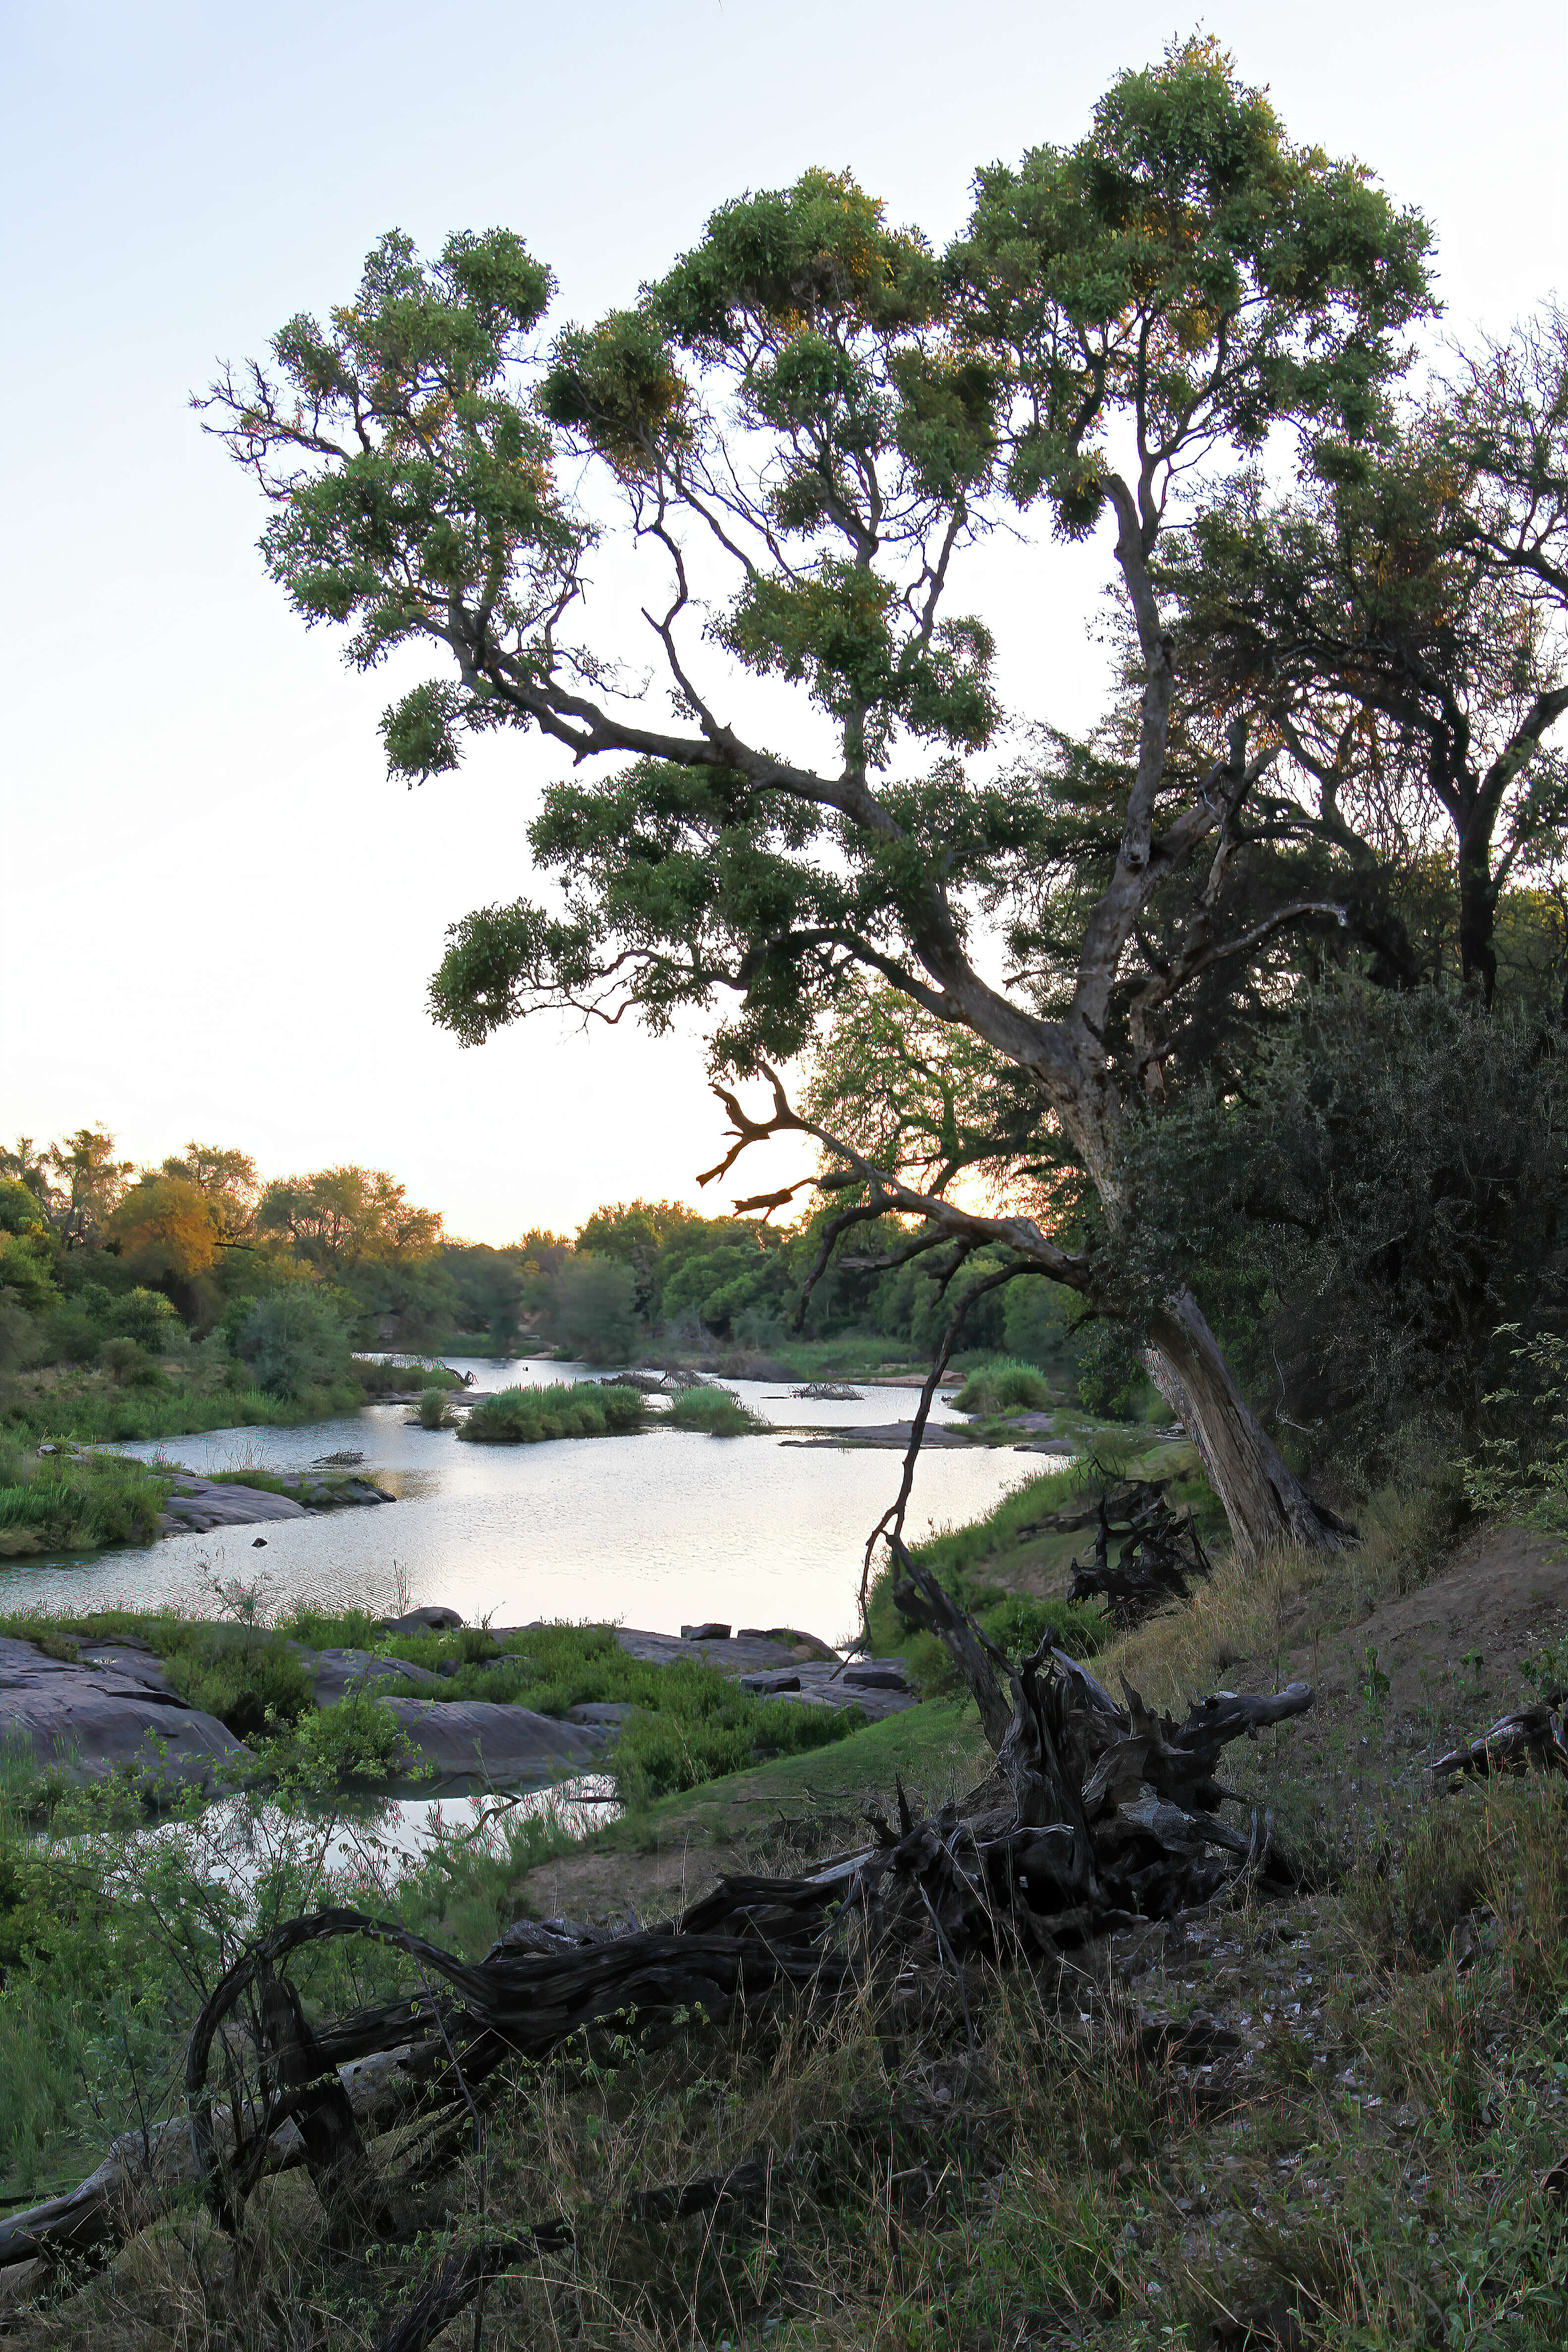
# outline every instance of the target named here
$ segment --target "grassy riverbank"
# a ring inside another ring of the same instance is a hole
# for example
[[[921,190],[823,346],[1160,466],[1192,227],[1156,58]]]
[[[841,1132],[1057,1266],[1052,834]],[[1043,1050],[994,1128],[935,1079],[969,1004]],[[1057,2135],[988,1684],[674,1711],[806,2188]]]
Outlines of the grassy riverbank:
[[[53,1550],[85,1550],[107,1545],[152,1541],[173,1480],[162,1468],[110,1455],[44,1454],[9,1433],[0,1432],[0,1560]]]
[[[349,1413],[381,1396],[429,1387],[449,1391],[462,1387],[459,1380],[438,1366],[395,1366],[362,1361],[344,1379],[290,1396],[279,1396],[240,1376],[232,1360],[208,1370],[171,1360],[152,1366],[157,1382],[122,1383],[112,1371],[93,1366],[54,1366],[8,1379],[5,1389],[3,1434],[20,1445],[53,1442],[96,1445],[153,1441],[230,1427],[290,1427]]]

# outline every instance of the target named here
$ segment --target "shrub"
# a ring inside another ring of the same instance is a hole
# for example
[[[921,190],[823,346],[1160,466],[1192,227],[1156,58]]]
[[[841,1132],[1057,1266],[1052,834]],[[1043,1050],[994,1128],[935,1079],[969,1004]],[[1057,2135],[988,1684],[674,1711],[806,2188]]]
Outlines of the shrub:
[[[586,1382],[508,1388],[480,1399],[469,1411],[458,1433],[464,1441],[495,1444],[525,1444],[557,1438],[602,1436],[626,1433],[640,1428],[646,1414],[643,1399],[637,1391]]]
[[[98,1323],[78,1307],[64,1306],[48,1314],[42,1326],[42,1346],[46,1360],[86,1364],[96,1361],[103,1337]]]
[[[1015,1360],[1000,1359],[969,1372],[955,1401],[956,1410],[971,1415],[1047,1409],[1053,1400],[1047,1381],[1036,1367]]]
[[[165,1354],[184,1345],[185,1329],[171,1300],[160,1292],[139,1286],[113,1303],[107,1318],[114,1334],[135,1342],[151,1355]]]
[[[409,1772],[415,1752],[399,1717],[367,1691],[358,1691],[327,1708],[314,1709],[303,1717],[284,1757],[309,1780],[327,1789],[351,1780],[383,1780]]]
[[[116,1337],[105,1342],[100,1352],[100,1360],[110,1371],[117,1384],[146,1389],[166,1389],[168,1384],[157,1366],[137,1339],[127,1337]]]
[[[258,1386],[268,1395],[297,1400],[314,1391],[343,1382],[353,1369],[347,1332],[332,1305],[310,1286],[295,1284],[258,1299],[239,1328],[236,1352],[250,1365]]]
[[[300,1719],[315,1708],[313,1686],[296,1652],[286,1639],[256,1626],[236,1625],[192,1625],[165,1657],[165,1674],[172,1687],[193,1706],[217,1717],[236,1737],[249,1739]]]
[[[716,1437],[731,1437],[767,1431],[771,1424],[744,1406],[731,1391],[704,1385],[684,1388],[674,1401],[667,1416],[671,1427],[703,1432]]]

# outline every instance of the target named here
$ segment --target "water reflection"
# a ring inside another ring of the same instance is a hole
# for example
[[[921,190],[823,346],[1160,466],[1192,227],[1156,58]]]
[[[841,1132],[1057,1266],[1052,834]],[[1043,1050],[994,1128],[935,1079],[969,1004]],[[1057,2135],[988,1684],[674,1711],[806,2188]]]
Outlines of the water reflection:
[[[853,1632],[865,1538],[897,1492],[901,1460],[896,1452],[790,1446],[784,1430],[909,1420],[918,1399],[914,1389],[865,1388],[858,1403],[795,1400],[779,1382],[729,1384],[782,1435],[726,1441],[673,1429],[625,1437],[490,1448],[409,1426],[407,1407],[384,1404],[292,1430],[227,1430],[121,1448],[147,1459],[163,1453],[194,1469],[310,1466],[331,1454],[353,1453],[400,1498],[395,1509],[363,1508],[266,1525],[262,1549],[248,1529],[169,1538],[148,1549],[8,1562],[0,1576],[6,1608],[200,1607],[206,1599],[205,1576],[270,1574],[275,1595],[390,1612],[402,1575],[414,1601],[451,1605],[471,1622],[489,1612],[499,1625],[548,1617],[619,1621],[663,1632],[700,1618],[749,1625],[796,1624],[835,1642]],[[973,1520],[1045,1463],[1031,1457],[978,1449],[922,1454],[909,1519],[913,1531]],[[472,1370],[477,1391],[588,1375],[583,1365],[451,1359],[458,1370]]]
[[[531,1789],[505,1791],[451,1783],[397,1793],[353,1790],[325,1801],[280,1803],[256,1794],[219,1798],[196,1812],[157,1822],[130,1835],[114,1832],[111,1876],[140,1875],[167,1861],[188,1881],[237,1898],[247,1912],[258,1893],[287,1887],[296,1907],[334,1902],[374,1905],[391,1896],[397,1883],[436,1845],[453,1857],[478,1854],[521,1870],[555,1837],[580,1838],[620,1817],[614,1778],[590,1775]],[[81,1833],[55,1839],[45,1832],[40,1842],[67,1858]]]

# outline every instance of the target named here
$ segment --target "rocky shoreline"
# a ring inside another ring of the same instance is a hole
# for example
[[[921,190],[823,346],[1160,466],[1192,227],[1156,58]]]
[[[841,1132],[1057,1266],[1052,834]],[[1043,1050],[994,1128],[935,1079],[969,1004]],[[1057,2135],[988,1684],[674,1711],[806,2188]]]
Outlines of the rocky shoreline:
[[[151,1791],[193,1786],[213,1794],[222,1774],[239,1775],[258,1759],[217,1717],[193,1706],[174,1689],[153,1645],[132,1633],[95,1640],[85,1634],[74,1657],[23,1637],[0,1634],[0,1738],[31,1755],[36,1766],[89,1780],[127,1771]],[[369,1649],[310,1647],[291,1642],[322,1709],[369,1692],[397,1718],[410,1747],[410,1769],[434,1769],[434,1787],[458,1782],[518,1786],[590,1769],[602,1759],[631,1708],[608,1703],[581,1705],[557,1719],[514,1703],[445,1698],[439,1673]],[[700,1659],[736,1677],[746,1690],[808,1705],[859,1706],[875,1720],[917,1703],[899,1661],[849,1660],[789,1628],[730,1636],[728,1628],[691,1628],[680,1637],[616,1627],[616,1640],[629,1655],[662,1665]],[[432,1608],[387,1623],[389,1632],[447,1631],[461,1626],[456,1612]],[[497,1628],[497,1637],[528,1628]]]
[[[159,1521],[160,1534],[205,1533],[220,1528],[247,1526],[315,1516],[341,1508],[394,1503],[397,1498],[364,1477],[324,1478],[304,1472],[279,1474],[276,1484],[291,1491],[280,1492],[226,1480],[215,1481],[181,1468]]]

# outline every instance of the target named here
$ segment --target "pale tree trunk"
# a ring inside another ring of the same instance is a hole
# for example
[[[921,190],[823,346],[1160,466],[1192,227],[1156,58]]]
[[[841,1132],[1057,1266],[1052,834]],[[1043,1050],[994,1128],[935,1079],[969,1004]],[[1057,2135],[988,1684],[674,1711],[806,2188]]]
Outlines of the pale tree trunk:
[[[1143,1359],[1149,1376],[1190,1436],[1226,1514],[1237,1553],[1252,1559],[1272,1547],[1289,1543],[1314,1549],[1337,1549],[1353,1532],[1319,1504],[1294,1475],[1242,1396],[1212,1331],[1191,1293],[1184,1290],[1160,1308],[1148,1324]]]

